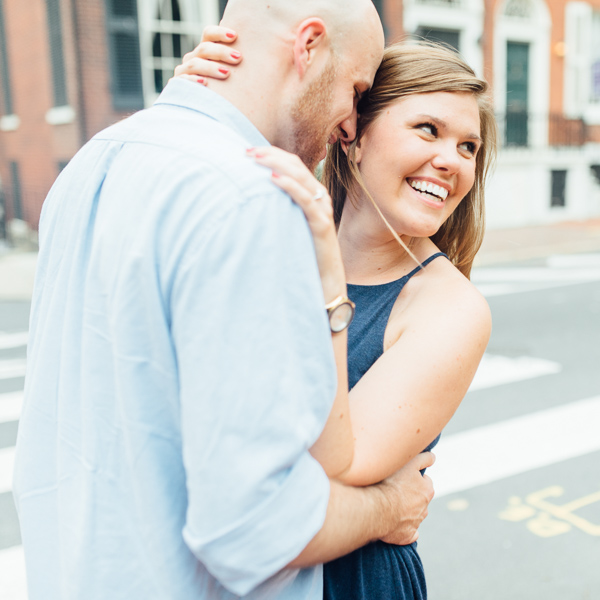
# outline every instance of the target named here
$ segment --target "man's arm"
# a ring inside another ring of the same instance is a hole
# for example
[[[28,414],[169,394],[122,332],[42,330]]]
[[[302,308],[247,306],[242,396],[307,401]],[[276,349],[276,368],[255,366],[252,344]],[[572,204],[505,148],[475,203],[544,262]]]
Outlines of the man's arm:
[[[332,481],[329,502],[325,521],[322,528],[301,553],[290,565],[294,567],[305,567],[329,561],[346,554],[372,541],[379,539],[401,545],[410,544],[418,538],[418,528],[428,512],[428,506],[433,496],[433,487],[431,479],[427,475],[421,476],[420,470],[431,466],[434,461],[434,455],[428,451],[417,456],[398,472],[380,484],[364,487],[351,487]]]

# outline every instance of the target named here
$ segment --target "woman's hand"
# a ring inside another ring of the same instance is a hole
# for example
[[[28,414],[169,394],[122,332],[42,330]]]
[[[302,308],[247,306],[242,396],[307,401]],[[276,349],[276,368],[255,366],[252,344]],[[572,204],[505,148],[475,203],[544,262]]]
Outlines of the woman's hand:
[[[345,274],[333,216],[332,201],[326,189],[314,176],[298,156],[275,147],[249,148],[248,153],[260,164],[273,170],[272,179],[275,184],[289,194],[296,204],[303,210],[312,234],[324,293],[325,301],[329,302],[341,295],[346,295],[346,285]]]
[[[241,53],[229,46],[237,40],[237,33],[230,29],[219,26],[209,26],[204,29],[201,43],[191,52],[184,55],[182,63],[175,68],[174,76],[183,78],[206,85],[209,78],[223,80],[228,78],[231,72],[231,67],[239,65],[242,59]]]

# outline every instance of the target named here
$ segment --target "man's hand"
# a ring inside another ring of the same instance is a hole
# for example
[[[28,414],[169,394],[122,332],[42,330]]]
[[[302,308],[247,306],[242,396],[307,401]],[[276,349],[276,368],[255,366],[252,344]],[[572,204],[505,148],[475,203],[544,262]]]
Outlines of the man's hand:
[[[395,529],[381,539],[385,542],[398,545],[407,545],[417,540],[419,526],[428,514],[428,506],[434,495],[433,483],[430,477],[426,475],[421,475],[420,470],[432,466],[436,457],[429,451],[418,455],[397,472],[378,485],[391,505],[391,509],[397,517],[397,525]]]

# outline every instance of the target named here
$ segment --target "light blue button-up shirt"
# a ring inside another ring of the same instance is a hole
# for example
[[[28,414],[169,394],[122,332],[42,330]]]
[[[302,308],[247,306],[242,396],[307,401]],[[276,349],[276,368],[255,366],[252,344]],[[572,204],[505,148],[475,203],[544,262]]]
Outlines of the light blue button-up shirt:
[[[329,495],[328,477],[307,451],[322,431],[335,393],[335,371],[329,331],[310,233],[300,209],[270,182],[270,173],[245,155],[247,146],[268,144],[248,120],[229,103],[205,87],[179,79],[169,84],[154,106],[98,134],[75,157],[58,179],[44,204],[40,231],[41,247],[32,310],[25,399],[18,437],[14,489],[21,524],[31,600],[186,600],[235,598],[321,600],[321,569],[284,569],[322,527]]]

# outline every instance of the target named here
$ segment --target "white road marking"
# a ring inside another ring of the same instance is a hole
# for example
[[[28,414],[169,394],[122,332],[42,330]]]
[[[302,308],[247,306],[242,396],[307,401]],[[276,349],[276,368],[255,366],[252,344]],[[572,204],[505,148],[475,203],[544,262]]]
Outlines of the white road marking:
[[[0,332],[0,350],[10,349],[23,347],[27,345],[28,339],[28,332],[24,332],[8,333]]]
[[[12,491],[12,484],[14,468],[15,447],[0,448],[0,494]]]
[[[489,297],[534,291],[596,281],[600,281],[600,254],[581,254],[579,255],[557,255],[549,257],[546,261],[546,266],[541,267],[490,268],[486,267],[474,268],[472,274],[472,281],[485,297]]]
[[[547,258],[546,263],[549,267],[554,268],[588,267],[595,267],[600,269],[600,253],[586,253],[584,254],[576,254],[554,255]]]
[[[442,438],[434,451],[437,457],[435,465],[430,469],[436,492],[437,498],[469,489],[600,450],[600,436],[597,431],[600,420],[600,396],[598,396],[460,433]]]
[[[0,423],[15,421],[19,419],[21,412],[23,400],[23,391],[11,393],[0,394]]]
[[[0,361],[0,380],[16,378],[25,376],[26,368],[26,359],[9,359]]]
[[[485,353],[480,364],[474,379],[469,389],[473,391],[529,379],[560,372],[562,368],[560,364],[552,361],[525,356],[513,358]]]
[[[4,600],[27,600],[27,591],[25,565],[23,546],[15,546],[7,549],[0,550],[0,571],[1,575],[0,582],[0,597]]]

